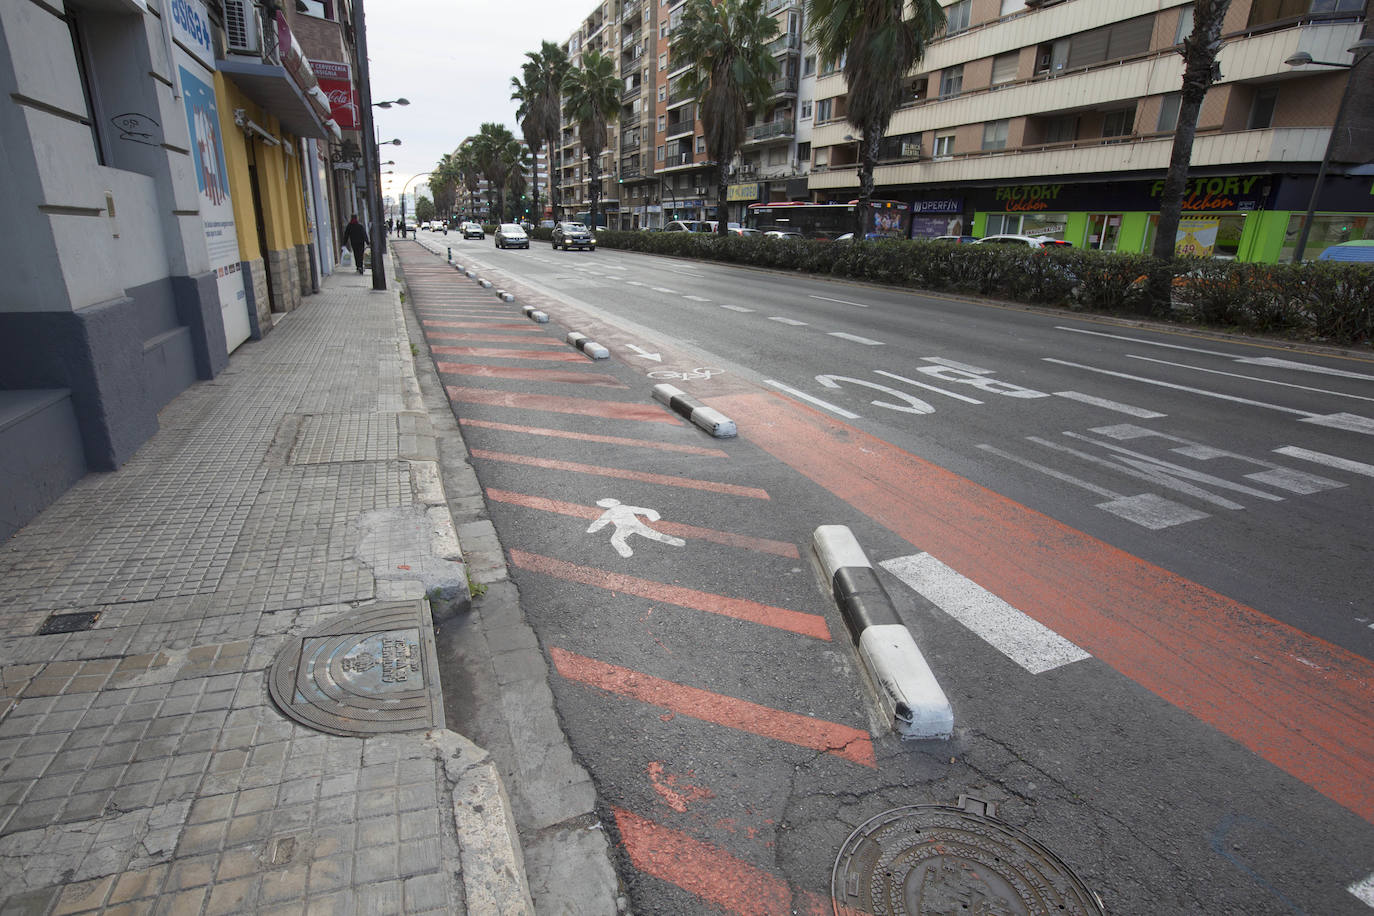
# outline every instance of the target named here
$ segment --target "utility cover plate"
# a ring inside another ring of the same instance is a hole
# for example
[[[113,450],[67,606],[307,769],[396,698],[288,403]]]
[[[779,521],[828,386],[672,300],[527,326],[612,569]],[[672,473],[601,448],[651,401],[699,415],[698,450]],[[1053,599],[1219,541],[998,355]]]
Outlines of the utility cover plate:
[[[332,734],[361,737],[387,732],[421,731],[443,726],[444,718],[430,614],[423,601],[376,604],[332,622],[306,636],[294,638],[281,650],[268,675],[269,691],[275,704],[285,715],[309,727]]]
[[[832,876],[832,893],[836,913],[857,912],[881,916],[896,914],[935,916],[968,913],[989,916],[1070,916],[1104,916],[1102,903],[1062,861],[1029,835],[994,818],[989,805],[974,799],[961,799],[965,807],[935,806],[908,806],[885,811],[856,829],[841,847]]]

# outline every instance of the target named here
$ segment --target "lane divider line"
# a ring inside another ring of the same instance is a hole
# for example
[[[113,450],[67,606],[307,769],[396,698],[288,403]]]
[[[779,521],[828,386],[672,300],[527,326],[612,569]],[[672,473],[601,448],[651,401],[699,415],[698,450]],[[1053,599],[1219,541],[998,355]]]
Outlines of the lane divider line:
[[[665,383],[656,385],[652,388],[652,395],[654,399],[668,406],[677,413],[711,434],[714,438],[729,438],[737,435],[737,428],[735,422],[723,414],[688,395],[677,387]]]
[[[695,539],[799,560],[799,551],[793,543],[773,540],[667,521],[661,519],[653,524],[656,530],[686,539]],[[486,488],[486,496],[490,500],[586,520],[596,520],[605,513],[601,507],[584,505],[493,488]]]
[[[766,500],[770,497],[765,490],[725,483],[585,464],[555,459],[547,459],[478,449],[474,449],[469,453],[475,457],[549,469],[622,479],[673,487],[699,490],[737,496]]]
[[[813,532],[814,551],[887,719],[903,739],[949,738],[953,731],[953,712],[949,702],[906,625],[902,622],[884,586],[848,526],[823,524]]]
[[[568,343],[594,360],[607,359],[610,355],[608,349],[578,332],[569,332],[565,338]]]
[[[826,641],[831,639],[828,625],[822,616],[768,605],[750,600],[729,597],[580,565],[512,548],[510,552],[512,564],[516,567],[567,581],[711,614],[727,617]]]
[[[550,652],[555,668],[562,677],[692,718],[836,756],[876,770],[874,749],[868,733],[851,727],[760,705],[752,702],[658,678],[635,670],[602,662],[552,646]]]

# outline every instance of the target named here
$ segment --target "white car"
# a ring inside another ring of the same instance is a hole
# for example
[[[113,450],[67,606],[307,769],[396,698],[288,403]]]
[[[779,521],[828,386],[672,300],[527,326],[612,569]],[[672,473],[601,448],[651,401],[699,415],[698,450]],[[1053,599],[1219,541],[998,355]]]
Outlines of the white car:
[[[1044,236],[1034,237],[1016,234],[997,234],[978,239],[975,244],[1008,245],[1016,247],[1040,248],[1071,247],[1070,243]]]

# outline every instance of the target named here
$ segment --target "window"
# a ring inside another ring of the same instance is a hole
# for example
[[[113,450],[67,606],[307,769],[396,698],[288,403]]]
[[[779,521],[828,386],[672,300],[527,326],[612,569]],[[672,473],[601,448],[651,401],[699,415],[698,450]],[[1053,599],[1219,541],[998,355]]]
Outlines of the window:
[[[656,159],[659,163],[665,161],[665,145],[658,145],[656,148]]]
[[[667,84],[660,84],[658,88],[658,101],[662,102],[667,100]]]
[[[815,74],[816,70],[816,59],[815,55],[809,55],[803,59],[803,76],[810,76]]]
[[[939,95],[941,99],[950,98],[960,94],[962,87],[963,64],[944,69],[941,74]]]
[[[994,85],[1010,82],[1016,79],[1019,65],[1019,51],[1012,51],[996,56],[993,60],[991,82]]]
[[[697,153],[701,153],[705,151],[705,141],[704,136],[697,135],[695,147]]]
[[[955,154],[955,134],[947,134],[946,135],[936,136],[934,143],[934,158],[940,158],[949,157]]]
[[[1078,135],[1078,118],[1074,116],[1062,116],[1048,120],[1046,124],[1045,143],[1057,143],[1070,142],[1076,140]]]
[[[1180,8],[1178,24],[1176,30],[1174,41],[1175,46],[1181,44],[1191,34],[1194,24],[1194,7],[1190,4]]]
[[[666,52],[660,54],[658,58],[658,70],[661,71],[666,70],[668,56]]]
[[[811,144],[807,142],[797,144],[797,159],[802,163],[808,163],[811,157]]]
[[[1007,118],[988,122],[984,126],[982,149],[987,150],[999,150],[1006,149],[1009,123]]]
[[[97,98],[93,91],[90,71],[91,65],[86,52],[87,34],[85,24],[80,15],[74,8],[68,7],[67,17],[72,45],[87,110],[89,114],[89,126],[96,162],[102,166],[107,164],[105,150],[100,131],[100,126],[104,121],[97,103]]]
[[[1000,16],[1004,17],[1024,10],[1026,6],[1025,0],[1001,0],[1001,5]]]
[[[657,119],[657,132],[662,133],[666,130],[666,115],[659,115]]]
[[[1143,16],[1073,35],[1070,39],[1066,66],[1070,69],[1085,67],[1142,53],[1148,50],[1153,30],[1153,16]]]
[[[787,158],[787,149],[783,146],[775,146],[769,150],[768,157],[768,165],[773,166],[783,165]]]
[[[659,23],[659,38],[662,39],[667,37],[668,33],[668,23],[666,20]]]
[[[1272,124],[1278,91],[1277,87],[1264,87],[1256,90],[1253,99],[1247,129],[1252,130],[1269,128]]]
[[[1113,137],[1126,136],[1133,132],[1136,109],[1134,105],[1130,107],[1107,113],[1104,117],[1102,135],[1104,137]]]
[[[1157,125],[1157,130],[1162,132],[1176,130],[1181,101],[1181,93],[1176,92],[1165,95],[1161,99],[1160,113]]]
[[[813,108],[813,103],[810,101],[806,101],[801,104],[801,109],[800,118],[804,120],[812,118]]]
[[[945,35],[953,35],[968,29],[970,24],[970,20],[972,0],[956,0],[956,2],[945,8],[946,20]]]

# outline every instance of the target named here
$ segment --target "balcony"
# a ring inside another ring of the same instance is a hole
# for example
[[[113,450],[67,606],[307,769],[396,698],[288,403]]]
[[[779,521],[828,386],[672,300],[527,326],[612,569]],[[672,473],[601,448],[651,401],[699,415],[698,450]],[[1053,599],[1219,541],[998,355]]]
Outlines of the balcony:
[[[798,87],[798,80],[796,76],[791,76],[785,75],[771,81],[772,92],[774,96],[789,94],[796,94]]]
[[[785,34],[768,43],[765,47],[766,51],[771,55],[775,56],[787,52],[795,52],[799,50],[800,46],[800,36],[792,34]]]
[[[637,165],[631,166],[622,166],[619,173],[622,180],[638,179],[641,175],[641,167]]]
[[[783,10],[799,8],[800,6],[799,0],[767,0],[764,10],[765,14],[772,14]]]
[[[622,103],[630,102],[640,96],[642,89],[642,84],[636,84],[623,90],[620,97]]]
[[[676,120],[671,120],[667,122],[666,129],[666,139],[670,140],[691,135],[695,129],[695,119],[689,117]]]
[[[639,29],[623,37],[621,43],[622,50],[628,48],[640,40],[642,33]]]
[[[795,124],[790,120],[778,120],[748,127],[745,134],[745,143],[759,142],[776,139],[789,139],[795,135]]]

